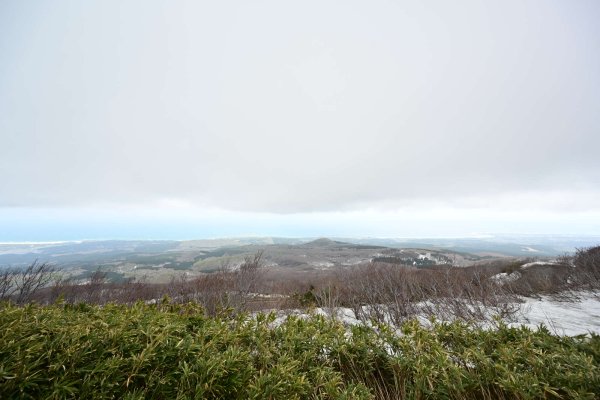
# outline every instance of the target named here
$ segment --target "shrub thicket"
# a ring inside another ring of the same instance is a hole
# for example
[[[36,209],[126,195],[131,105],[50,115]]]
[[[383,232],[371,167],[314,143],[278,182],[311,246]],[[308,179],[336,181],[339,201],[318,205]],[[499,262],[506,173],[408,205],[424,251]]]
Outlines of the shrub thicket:
[[[473,399],[516,398],[597,398],[600,394],[600,337],[556,337],[544,329],[534,331],[502,325],[496,330],[486,331],[460,322],[435,324],[428,329],[415,322],[406,322],[399,331],[383,325],[346,327],[338,322],[316,316],[304,319],[291,317],[277,324],[274,315],[220,314],[208,317],[198,305],[163,304],[106,305],[68,304],[15,306],[7,303],[0,306],[0,398],[151,398],[158,399],[209,398],[254,399],[348,398],[440,398]]]

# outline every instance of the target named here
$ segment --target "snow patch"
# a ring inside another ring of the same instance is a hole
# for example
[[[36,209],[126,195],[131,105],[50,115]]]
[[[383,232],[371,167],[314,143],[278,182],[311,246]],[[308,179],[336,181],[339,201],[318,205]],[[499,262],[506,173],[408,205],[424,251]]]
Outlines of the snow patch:
[[[547,296],[543,296],[539,299],[525,298],[519,314],[514,324],[524,325],[534,329],[541,324],[545,325],[554,333],[560,335],[576,335],[590,333],[588,332],[600,333],[600,298],[597,293],[583,293],[579,301],[557,301]]]
[[[509,326],[526,326],[534,330],[543,324],[555,335],[570,336],[593,333],[600,334],[600,292],[577,292],[578,300],[564,301],[559,301],[547,296],[542,296],[538,299],[528,298],[521,298],[518,311],[508,323]],[[289,315],[293,315],[303,318],[307,318],[311,315],[321,315],[338,320],[346,325],[363,325],[372,326],[369,322],[361,321],[350,308],[334,307],[332,308],[316,308],[310,311],[297,309],[282,311],[274,311],[278,314],[274,324],[278,325],[284,322]],[[425,326],[429,326],[432,322],[426,314],[418,314],[414,317]],[[493,329],[493,325],[483,323],[483,326],[489,329]],[[422,304],[418,303],[416,309]],[[494,313],[492,308],[489,313]]]
[[[539,265],[560,265],[554,261],[534,261],[536,262],[531,262],[524,264],[519,268],[524,269],[526,269],[532,266]]]
[[[513,282],[517,280],[522,276],[519,272],[514,272],[512,273],[500,273],[492,276],[490,279],[497,283],[501,285],[508,283]]]
[[[335,266],[335,264],[331,262],[323,261],[321,262],[311,262],[311,266],[312,265],[319,268],[331,268],[331,267]]]
[[[536,253],[540,251],[531,247],[524,247],[523,246],[522,251],[529,252],[536,252]]]

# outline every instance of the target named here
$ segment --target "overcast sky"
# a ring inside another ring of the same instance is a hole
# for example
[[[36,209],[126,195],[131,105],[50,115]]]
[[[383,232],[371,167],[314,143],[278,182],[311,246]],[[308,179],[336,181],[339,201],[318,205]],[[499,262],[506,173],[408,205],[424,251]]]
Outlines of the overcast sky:
[[[495,232],[600,234],[600,4],[597,0],[407,1],[66,1],[0,1],[0,241],[151,237],[178,238],[250,235],[437,236]]]

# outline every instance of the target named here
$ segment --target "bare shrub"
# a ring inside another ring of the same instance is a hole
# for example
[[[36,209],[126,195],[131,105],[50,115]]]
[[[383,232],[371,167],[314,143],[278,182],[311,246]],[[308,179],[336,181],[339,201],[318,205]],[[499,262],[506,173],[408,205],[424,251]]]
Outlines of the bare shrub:
[[[330,306],[334,304],[351,308],[356,316],[363,321],[373,320],[398,325],[407,319],[419,316],[427,316],[447,320],[459,319],[481,321],[491,321],[496,314],[506,318],[515,313],[518,307],[515,303],[516,298],[490,279],[491,274],[483,268],[466,268],[446,267],[431,269],[419,269],[391,264],[371,263],[369,264],[338,271],[335,285],[330,283],[315,292],[321,306]]]
[[[231,308],[234,306],[232,299],[233,281],[231,274],[226,271],[221,271],[196,278],[190,282],[190,290],[188,299],[202,305],[208,314],[213,315],[222,309]]]
[[[165,289],[172,301],[180,303],[189,302],[196,302],[202,305],[209,314],[213,315],[222,309],[230,308],[240,311],[248,310],[256,291],[263,277],[263,253],[260,251],[252,256],[246,257],[242,263],[237,267],[232,266],[229,262],[224,262],[219,270],[209,274],[205,274],[194,278],[188,278],[185,274],[178,277],[173,277]]]
[[[54,266],[48,263],[40,263],[36,260],[28,266],[22,269],[16,268],[9,268],[5,269],[0,272],[0,300],[10,300],[18,304],[23,304],[34,300],[40,290],[47,286],[51,281],[56,270]]]
[[[335,292],[328,288],[325,299],[331,302],[334,298],[338,304],[352,309],[357,318],[364,320],[373,320],[398,324],[403,320],[417,314],[416,304],[427,295],[427,291],[432,289],[421,284],[415,270],[402,266],[383,263],[370,263],[365,265],[339,270],[336,277],[338,283]]]
[[[110,300],[110,291],[107,284],[107,272],[98,269],[90,275],[88,282],[84,285],[83,292],[84,298],[81,300],[88,303],[100,304],[104,304]]]
[[[151,300],[159,296],[159,295],[156,289],[156,285],[151,285],[146,282],[147,278],[144,276],[139,278],[130,278],[118,283],[112,283],[107,285],[107,292],[103,292],[108,296],[108,301],[120,303],[130,304],[141,300],[146,301]]]
[[[252,256],[247,256],[238,268],[230,272],[232,275],[235,295],[234,298],[235,306],[240,309],[245,310],[252,295],[256,293],[258,287],[263,277],[263,250],[257,252]]]
[[[491,322],[496,315],[505,318],[512,316],[517,311],[516,298],[491,278],[492,272],[480,267],[470,267],[466,268],[448,268],[429,278],[436,282],[436,286],[440,290],[425,303],[425,307],[429,315],[448,320],[460,319],[471,321],[484,321]]]
[[[330,279],[323,284],[311,291],[312,297],[317,305],[322,308],[333,318],[337,318],[339,307],[343,304],[341,303],[342,295],[342,291],[339,286],[333,281]],[[305,295],[305,296],[305,300],[309,300],[311,298]]]
[[[592,289],[596,289],[600,288],[600,246],[578,249],[577,249],[576,253],[572,260],[572,264],[575,268],[574,278],[577,280],[577,283],[586,288]]]
[[[3,269],[0,273],[0,301],[4,300],[8,300],[11,296],[14,290],[14,280],[15,270],[7,268],[8,269]]]
[[[72,278],[66,278],[59,274],[55,278],[50,286],[47,291],[46,303],[54,303],[60,299],[67,303],[75,303],[74,283]]]
[[[511,282],[506,283],[505,289],[510,290],[515,294],[525,296],[534,296],[544,294],[552,295],[553,294],[558,294],[574,287],[570,284],[573,271],[571,267],[565,265],[555,264],[548,264],[546,265],[535,265],[518,271],[519,278]]]

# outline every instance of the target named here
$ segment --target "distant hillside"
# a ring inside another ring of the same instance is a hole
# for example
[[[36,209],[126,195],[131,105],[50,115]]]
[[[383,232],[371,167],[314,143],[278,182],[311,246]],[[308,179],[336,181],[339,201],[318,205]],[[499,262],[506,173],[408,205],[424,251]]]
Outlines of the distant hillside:
[[[308,271],[350,266],[372,261],[420,267],[443,264],[467,266],[480,261],[504,257],[535,258],[555,257],[567,251],[600,243],[600,238],[561,236],[530,236],[506,236],[478,238],[420,239],[337,238],[279,238],[273,237],[208,239],[180,241],[143,240],[139,241],[88,241],[53,243],[42,243],[0,244],[0,266],[25,266],[36,260],[53,263],[75,277],[83,277],[98,269],[110,271],[112,277],[145,277],[153,281],[164,281],[177,274],[193,275],[215,271],[226,266],[240,265],[244,258],[260,251],[264,251],[264,262],[273,269]]]

